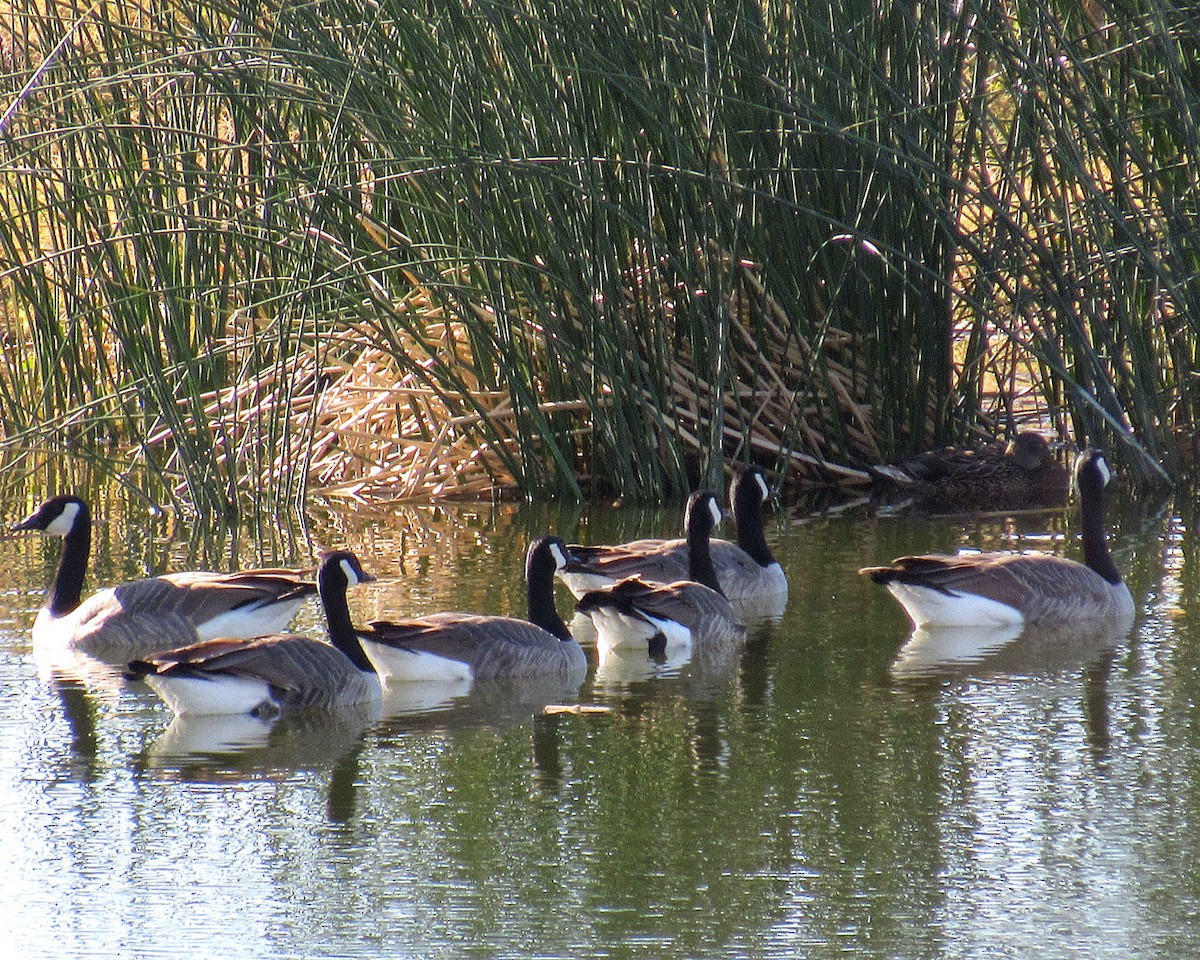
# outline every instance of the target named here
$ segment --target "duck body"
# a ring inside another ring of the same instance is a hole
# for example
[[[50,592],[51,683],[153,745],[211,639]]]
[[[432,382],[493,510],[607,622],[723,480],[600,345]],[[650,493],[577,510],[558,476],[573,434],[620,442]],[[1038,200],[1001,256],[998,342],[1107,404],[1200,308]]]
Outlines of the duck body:
[[[787,594],[787,577],[766,541],[761,514],[762,504],[769,498],[770,490],[760,469],[753,467],[737,472],[730,490],[730,500],[738,535],[737,542],[710,537],[708,548],[721,592],[732,601],[748,600]],[[616,545],[570,545],[568,549],[576,561],[558,574],[578,600],[587,592],[604,588],[628,577],[639,576],[645,580],[662,584],[683,581],[690,577],[687,538],[644,539]]]
[[[1075,476],[1079,491],[1084,562],[1043,554],[978,553],[955,556],[935,555],[901,557],[888,566],[862,568],[859,572],[892,592],[916,627],[947,626],[1044,624],[1091,620],[1125,621],[1133,617],[1135,604],[1108,551],[1103,524],[1103,490],[1111,475],[1100,451],[1087,449],[1077,457]]]
[[[635,575],[582,595],[577,604],[577,611],[590,619],[596,631],[598,651],[621,648],[641,648],[654,657],[668,656],[701,645],[711,648],[729,646],[744,639],[745,631],[730,601],[721,590],[710,551],[709,536],[722,515],[715,494],[699,490],[689,498],[685,511],[687,535],[688,578],[666,582],[653,581],[641,575]]]
[[[45,604],[35,619],[32,633],[35,647],[67,648],[113,663],[121,663],[141,655],[216,637],[251,637],[284,630],[307,597],[317,592],[317,584],[298,570],[276,568],[224,573],[202,571],[168,574],[101,589],[84,599],[81,594],[90,552],[91,518],[87,503],[75,496],[60,496],[46,501],[36,512],[14,526],[14,530],[35,530],[65,538],[62,555]]]
[[[947,507],[976,507],[994,509],[1057,505],[1064,502],[1069,492],[1070,474],[1055,458],[1045,438],[1034,431],[1019,431],[1009,444],[997,443],[975,448],[942,448],[925,452],[896,464],[877,465],[870,470],[878,483],[926,504]]]
[[[443,612],[415,618],[375,622],[357,633],[364,651],[386,683],[425,682],[450,683],[507,677],[561,676],[582,678],[587,668],[587,657],[556,611],[553,592],[555,571],[570,561],[566,545],[560,538],[548,536],[533,540],[527,553],[526,571],[528,619],[461,612]]]
[[[319,588],[330,637],[329,643],[296,634],[281,634],[250,638],[217,638],[150,655],[127,665],[131,677],[144,679],[177,715],[250,714],[266,718],[303,710],[338,708],[379,699],[382,691],[381,680],[362,650],[350,620],[346,597],[347,587],[375,579],[363,570],[354,555],[343,550],[324,554],[318,573]]]

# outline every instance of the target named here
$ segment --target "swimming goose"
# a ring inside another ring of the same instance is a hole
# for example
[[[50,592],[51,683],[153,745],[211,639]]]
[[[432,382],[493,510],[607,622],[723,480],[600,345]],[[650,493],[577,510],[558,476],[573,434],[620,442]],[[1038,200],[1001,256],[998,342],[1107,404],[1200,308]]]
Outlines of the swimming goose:
[[[65,538],[58,569],[32,630],[34,645],[67,647],[116,664],[148,653],[216,637],[252,637],[284,630],[306,597],[316,592],[316,584],[296,570],[258,569],[231,573],[189,572],[162,575],[99,590],[83,601],[81,596],[91,545],[91,515],[86,501],[71,495],[49,498],[33,514],[13,526],[14,531],[36,530]]]
[[[526,568],[528,619],[457,612],[447,612],[390,622],[380,621],[358,631],[362,647],[386,683],[429,681],[448,683],[489,678],[586,674],[587,657],[554,608],[554,573],[568,562],[567,546],[560,537],[544,536],[532,541],[527,553]]]
[[[786,575],[772,553],[765,536],[762,518],[762,505],[770,498],[770,490],[762,470],[752,466],[738,471],[730,487],[730,502],[737,533],[737,542],[711,538],[709,547],[717,580],[725,597],[735,601],[787,594],[788,586]],[[665,583],[689,578],[687,539],[644,539],[624,544],[588,546],[572,545],[568,547],[577,562],[558,574],[576,597],[635,575],[654,582]]]
[[[380,699],[381,681],[359,644],[346,601],[346,588],[376,579],[364,571],[354,554],[344,550],[323,553],[317,573],[317,584],[331,643],[295,634],[278,634],[248,639],[215,639],[152,655],[128,663],[130,677],[144,679],[177,715],[251,714],[265,719],[304,709],[331,709]]]
[[[1084,450],[1076,459],[1075,480],[1079,494],[1084,563],[1046,554],[979,553],[956,556],[929,555],[899,558],[892,566],[862,568],[859,572],[885,587],[896,597],[916,626],[1004,625],[1105,619],[1115,621],[1131,619],[1135,610],[1131,593],[1114,565],[1104,537],[1103,490],[1112,475],[1100,450]]]
[[[1063,503],[1068,493],[1070,479],[1067,471],[1054,456],[1046,439],[1039,432],[1019,431],[1008,445],[997,444],[976,448],[942,448],[928,451],[897,464],[876,465],[871,471],[876,479],[907,495],[931,504],[959,507],[963,505],[993,507],[999,502],[1016,506]]]
[[[585,593],[577,605],[577,610],[590,618],[596,629],[598,650],[626,647],[646,648],[651,656],[662,657],[680,649],[689,649],[699,643],[714,646],[734,643],[744,637],[744,628],[738,621],[731,603],[721,591],[709,545],[711,530],[721,520],[721,510],[715,494],[699,490],[691,495],[685,509],[685,525],[687,533],[688,578],[665,583],[635,575],[608,586]]]

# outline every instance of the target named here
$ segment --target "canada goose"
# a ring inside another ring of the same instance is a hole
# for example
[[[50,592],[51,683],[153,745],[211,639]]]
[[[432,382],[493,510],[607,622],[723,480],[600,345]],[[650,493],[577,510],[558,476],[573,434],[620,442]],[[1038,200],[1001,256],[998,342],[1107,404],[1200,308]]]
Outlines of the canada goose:
[[[386,683],[427,681],[448,683],[489,678],[584,674],[587,667],[586,656],[554,607],[554,574],[569,561],[566,545],[560,537],[543,536],[530,543],[526,561],[528,619],[457,612],[448,612],[390,622],[379,621],[358,632],[363,649]]]
[[[744,627],[739,623],[731,603],[721,592],[709,547],[710,530],[721,520],[721,510],[715,494],[699,490],[691,495],[685,508],[685,525],[687,533],[688,578],[665,583],[635,575],[608,586],[588,592],[578,601],[577,610],[590,618],[596,629],[598,649],[646,646],[651,656],[661,657],[680,648],[689,649],[698,643],[714,646],[736,642],[744,636]]]
[[[248,639],[212,639],[129,662],[130,677],[144,679],[177,715],[250,714],[265,718],[304,709],[329,709],[372,701],[381,697],[381,682],[358,642],[345,596],[348,587],[376,579],[364,571],[354,554],[344,550],[323,553],[317,573],[318,589],[332,644],[295,634],[277,634]]]
[[[1046,554],[981,553],[956,556],[931,555],[899,558],[892,566],[864,568],[858,572],[889,588],[916,626],[995,625],[1105,619],[1116,621],[1134,616],[1133,598],[1111,559],[1104,536],[1103,491],[1111,475],[1100,450],[1088,449],[1079,454],[1075,468],[1076,485],[1079,492],[1084,563]]]
[[[737,533],[736,543],[721,539],[710,539],[712,561],[722,593],[733,602],[787,594],[788,584],[784,571],[773,555],[765,537],[762,518],[762,505],[771,495],[762,470],[756,467],[748,467],[737,471],[730,488],[730,502]],[[590,546],[570,545],[569,549],[578,562],[558,574],[576,597],[635,575],[661,584],[689,578],[687,539],[644,539],[624,544]]]
[[[1061,504],[1069,491],[1069,473],[1056,459],[1045,438],[1036,431],[1020,431],[1007,446],[999,443],[977,448],[942,448],[925,452],[897,464],[874,466],[872,472],[876,479],[920,501],[947,506],[1042,505]]]
[[[217,637],[251,637],[284,630],[306,597],[316,592],[316,584],[296,570],[260,569],[230,573],[190,572],[162,575],[99,590],[84,600],[80,598],[90,552],[92,518],[86,501],[71,495],[49,498],[33,514],[14,525],[13,530],[36,530],[65,538],[58,569],[32,630],[35,646],[68,648],[117,664],[149,653]]]

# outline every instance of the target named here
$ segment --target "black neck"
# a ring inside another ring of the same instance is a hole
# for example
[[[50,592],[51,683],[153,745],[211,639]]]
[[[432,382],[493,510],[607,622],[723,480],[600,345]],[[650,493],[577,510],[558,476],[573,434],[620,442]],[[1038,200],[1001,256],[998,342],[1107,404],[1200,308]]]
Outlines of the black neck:
[[[365,672],[375,673],[375,669],[364,653],[351,619],[346,595],[347,583],[341,570],[334,573],[323,571],[318,579],[318,588],[325,615],[329,637],[334,646],[347,656],[357,668]]]
[[[527,619],[532,623],[544,629],[561,640],[568,641],[574,639],[557,610],[554,593],[554,571],[546,564],[531,564],[527,574]]]
[[[1085,564],[1111,584],[1120,583],[1122,579],[1111,557],[1107,544],[1104,524],[1103,487],[1096,481],[1090,480],[1085,484],[1080,484],[1081,524]]]
[[[690,523],[687,532],[689,579],[723,594],[712,559],[710,544],[710,524]]]
[[[71,612],[78,607],[81,601],[83,585],[90,553],[91,533],[90,511],[85,504],[80,504],[73,526],[64,538],[64,544],[57,572],[49,593],[46,605],[52,616],[62,616]]]
[[[765,537],[761,513],[762,501],[761,489],[755,475],[751,474],[740,478],[734,499],[733,509],[737,535],[737,545],[760,566],[765,567],[776,562]]]

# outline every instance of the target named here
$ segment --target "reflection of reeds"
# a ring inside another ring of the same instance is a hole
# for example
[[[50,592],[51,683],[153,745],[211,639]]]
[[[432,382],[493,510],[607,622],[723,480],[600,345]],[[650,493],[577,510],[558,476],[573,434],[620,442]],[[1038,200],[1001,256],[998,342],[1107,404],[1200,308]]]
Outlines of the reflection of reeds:
[[[204,512],[217,513],[267,488],[274,503],[299,502],[310,491],[349,501],[596,490],[650,498],[717,481],[724,461],[753,458],[804,485],[860,483],[862,463],[1030,419],[1070,439],[1122,440],[1113,453],[1144,474],[1187,461],[1200,408],[1193,382],[1200,303],[1193,201],[1200,192],[1200,121],[1179,102],[1198,37],[1195,24],[1156,0],[1144,17],[1111,24],[1021,0],[982,8],[948,3],[915,20],[877,6],[621,3],[458,3],[342,5],[334,23],[324,5],[263,3],[253,17],[222,1],[157,7],[132,0],[87,9],[39,3],[20,17],[24,49],[9,51],[0,176],[0,422],[7,445],[113,442],[119,469],[141,468]]]

